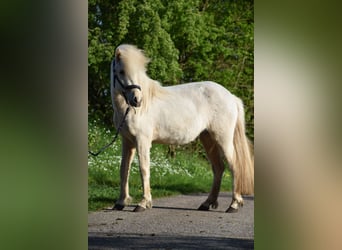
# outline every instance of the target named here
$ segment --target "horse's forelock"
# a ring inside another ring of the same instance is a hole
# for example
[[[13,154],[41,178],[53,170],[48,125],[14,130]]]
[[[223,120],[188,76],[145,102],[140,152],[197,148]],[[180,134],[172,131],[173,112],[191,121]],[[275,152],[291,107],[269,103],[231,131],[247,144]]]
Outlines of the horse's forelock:
[[[150,59],[146,57],[143,50],[141,50],[136,47],[132,45],[123,44],[125,45],[120,45],[116,50],[116,56],[117,60],[122,60],[125,65],[128,69],[137,70],[139,69],[144,71],[145,73],[146,71],[146,67]]]

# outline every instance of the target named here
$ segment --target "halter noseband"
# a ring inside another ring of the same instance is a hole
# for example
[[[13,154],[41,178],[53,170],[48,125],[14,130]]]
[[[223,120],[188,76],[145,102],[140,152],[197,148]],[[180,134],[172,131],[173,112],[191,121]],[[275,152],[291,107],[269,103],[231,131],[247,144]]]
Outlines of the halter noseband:
[[[116,80],[117,80],[121,87],[124,91],[133,89],[137,88],[138,89],[141,91],[141,87],[138,85],[124,85],[122,81],[120,79],[115,72],[115,60],[113,60],[113,73],[114,77],[113,82],[113,86],[115,89],[115,84]]]
[[[122,89],[122,94],[125,99],[126,103],[130,106],[132,104],[130,104],[126,95],[126,91],[134,89],[139,89],[141,92],[141,87],[138,85],[132,84],[134,85],[124,85],[122,81],[120,79],[115,72],[115,58],[113,61],[113,72],[112,72],[114,77],[113,80],[113,87],[115,90],[115,86],[116,80],[117,80]]]

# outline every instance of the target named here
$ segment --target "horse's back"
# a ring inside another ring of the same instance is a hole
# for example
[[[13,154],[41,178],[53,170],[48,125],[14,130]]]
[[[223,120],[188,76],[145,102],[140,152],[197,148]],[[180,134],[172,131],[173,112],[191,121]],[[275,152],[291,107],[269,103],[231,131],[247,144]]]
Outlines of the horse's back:
[[[230,106],[235,106],[236,97],[229,91],[221,85],[215,82],[209,81],[204,81],[200,82],[194,82],[177,85],[173,86],[165,87],[166,89],[182,98],[189,98],[193,101],[196,101],[198,105],[202,106],[204,105],[208,105],[212,108],[218,105],[224,109]]]
[[[236,106],[235,97],[230,92],[220,85],[214,82],[194,82],[192,83],[182,84],[165,88],[170,94],[164,99],[156,102],[153,110],[154,122],[158,130],[155,135],[155,140],[161,142],[165,142],[173,144],[185,144],[195,139],[199,134],[205,130],[218,129],[225,129],[231,119],[236,120]]]
[[[232,127],[235,123],[237,119],[238,111],[238,102],[240,102],[240,99],[234,95],[228,90],[221,85],[215,82],[209,81],[205,81],[201,82],[197,82],[189,83],[181,85],[177,85],[179,89],[177,90],[183,90],[183,97],[189,96],[194,102],[198,111],[196,115],[202,116],[205,115],[207,120],[207,129],[213,128],[215,130],[220,129],[220,130],[224,129],[228,127]]]
[[[164,87],[165,88],[172,91],[202,91],[206,90],[212,92],[220,93],[231,94],[228,90],[221,85],[215,82],[211,81],[202,81],[198,82],[192,82],[176,85],[172,86]]]

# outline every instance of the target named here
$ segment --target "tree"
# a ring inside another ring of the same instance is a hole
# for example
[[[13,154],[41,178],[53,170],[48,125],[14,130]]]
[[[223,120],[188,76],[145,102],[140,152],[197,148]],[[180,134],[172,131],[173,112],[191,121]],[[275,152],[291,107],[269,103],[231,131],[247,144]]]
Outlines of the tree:
[[[245,102],[247,130],[249,136],[253,138],[254,117],[253,64],[254,38],[253,1],[197,0],[176,0],[172,1],[160,0],[122,0],[118,1],[100,0],[89,0],[89,35],[88,39],[89,53],[88,63],[89,69],[89,113],[90,117],[98,116],[110,123],[112,114],[109,87],[109,66],[116,46],[123,43],[134,44],[143,49],[152,60],[148,68],[148,73],[150,77],[159,81],[164,85],[172,85],[192,81],[211,80],[219,83],[241,98]]]

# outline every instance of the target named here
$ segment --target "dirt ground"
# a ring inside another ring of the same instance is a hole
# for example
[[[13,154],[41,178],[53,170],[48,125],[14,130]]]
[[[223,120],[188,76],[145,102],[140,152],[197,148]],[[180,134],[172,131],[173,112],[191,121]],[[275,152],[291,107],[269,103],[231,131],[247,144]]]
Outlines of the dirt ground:
[[[218,200],[219,206],[216,210],[204,211],[198,211],[197,209],[206,198],[208,194],[181,195],[153,200],[153,208],[140,213],[133,213],[134,206],[128,206],[122,211],[115,211],[110,208],[88,214],[88,249],[135,249],[139,248],[150,249],[254,249],[254,196],[244,196],[244,206],[236,213],[224,213],[231,201],[231,193],[221,193]]]

